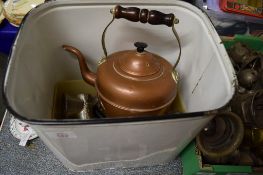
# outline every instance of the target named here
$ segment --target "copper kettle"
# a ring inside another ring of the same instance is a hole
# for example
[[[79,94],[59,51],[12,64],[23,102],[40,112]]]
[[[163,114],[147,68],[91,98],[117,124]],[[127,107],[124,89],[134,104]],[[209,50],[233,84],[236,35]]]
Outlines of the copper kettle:
[[[177,93],[177,86],[178,76],[175,68],[179,61],[181,53],[181,46],[179,38],[174,26],[178,21],[173,14],[164,14],[158,11],[153,10],[141,9],[134,7],[124,8],[118,5],[110,11],[114,17],[104,30],[102,37],[102,44],[105,56],[100,62],[96,74],[90,71],[86,64],[85,59],[81,52],[77,49],[68,45],[63,45],[64,49],[76,55],[78,59],[83,79],[89,84],[95,86],[98,95],[99,103],[106,117],[119,117],[138,116],[163,114],[176,97]],[[134,22],[138,21],[155,25],[163,24],[171,28],[178,42],[180,49],[178,59],[174,66],[173,66],[163,58],[153,53],[146,51],[147,43],[137,42],[135,44],[136,50],[131,50],[119,51],[108,56],[105,44],[105,39],[106,30],[114,20],[114,19],[123,18]]]

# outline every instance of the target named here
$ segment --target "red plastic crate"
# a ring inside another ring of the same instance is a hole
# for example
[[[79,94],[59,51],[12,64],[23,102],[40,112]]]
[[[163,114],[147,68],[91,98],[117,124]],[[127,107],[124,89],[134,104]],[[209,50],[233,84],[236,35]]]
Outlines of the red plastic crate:
[[[263,18],[263,0],[220,0],[219,3],[220,9],[226,12],[237,13],[243,14],[251,16],[260,17],[258,18]]]

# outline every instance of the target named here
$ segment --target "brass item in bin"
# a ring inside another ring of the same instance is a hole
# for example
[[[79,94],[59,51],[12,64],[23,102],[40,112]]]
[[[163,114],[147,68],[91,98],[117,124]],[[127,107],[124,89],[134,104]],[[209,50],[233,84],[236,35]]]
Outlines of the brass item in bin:
[[[210,160],[214,162],[219,163],[223,160],[230,158],[238,154],[237,150],[241,143],[243,139],[244,133],[244,126],[242,121],[239,116],[231,112],[221,112],[215,116],[215,117],[203,131],[197,136],[196,140],[197,146],[201,152],[203,156]]]
[[[238,81],[240,86],[241,86],[247,89],[252,89],[256,83],[258,78],[258,72],[256,70],[252,69],[243,69],[245,70],[241,70],[237,75]]]
[[[246,146],[249,146],[254,153],[254,154],[258,156],[262,159],[263,159],[263,128],[246,128],[245,131],[244,140],[244,144],[245,142]]]
[[[179,62],[181,54],[181,44],[177,33],[173,25],[179,22],[173,14],[164,14],[158,11],[153,10],[141,9],[134,7],[124,8],[118,5],[113,9],[111,11],[113,15],[113,19],[106,27],[102,35],[102,44],[105,56],[100,62],[96,74],[90,71],[86,64],[83,54],[77,49],[68,45],[63,45],[64,49],[76,55],[79,61],[80,68],[83,79],[89,84],[95,86],[98,96],[99,102],[103,110],[107,117],[118,117],[139,116],[163,114],[169,106],[174,100],[177,94],[177,87],[178,75],[175,68]],[[179,55],[176,63],[172,65],[159,55],[146,51],[147,44],[142,42],[136,42],[135,44],[136,50],[131,50],[119,51],[108,56],[105,44],[105,35],[108,28],[113,21],[119,18],[123,18],[135,22],[139,21],[143,23],[147,22],[154,25],[163,24],[171,28],[179,44]]]
[[[245,124],[252,126],[256,128],[263,128],[263,90],[257,90],[255,91],[250,91],[246,93],[236,93],[234,97],[231,101],[231,106],[232,112],[233,112],[240,116]]]
[[[246,45],[242,43],[238,42],[232,46],[228,52],[229,55],[233,61],[233,63],[239,65],[239,66],[243,64],[247,61],[248,57],[248,56],[250,53],[250,51]]]
[[[245,129],[245,135],[244,139],[246,144],[247,144],[251,147],[259,147],[263,148],[263,127],[262,129],[260,128],[249,128]]]

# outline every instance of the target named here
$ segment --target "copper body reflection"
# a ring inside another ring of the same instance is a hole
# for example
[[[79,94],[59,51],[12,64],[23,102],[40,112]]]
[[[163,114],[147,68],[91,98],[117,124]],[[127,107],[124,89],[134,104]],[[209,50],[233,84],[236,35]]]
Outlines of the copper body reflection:
[[[132,115],[137,116],[155,114],[163,114],[168,106],[172,103],[176,96],[177,92],[177,85],[173,73],[174,73],[172,65],[163,58],[155,54],[148,52],[141,48],[136,50],[121,51],[108,56],[106,60],[102,62],[99,66],[96,74],[90,72],[80,51],[70,46],[64,45],[64,49],[75,54],[78,57],[82,75],[84,80],[88,83],[95,86],[97,91],[98,97],[106,116],[113,117],[117,117],[121,116],[123,117]]]

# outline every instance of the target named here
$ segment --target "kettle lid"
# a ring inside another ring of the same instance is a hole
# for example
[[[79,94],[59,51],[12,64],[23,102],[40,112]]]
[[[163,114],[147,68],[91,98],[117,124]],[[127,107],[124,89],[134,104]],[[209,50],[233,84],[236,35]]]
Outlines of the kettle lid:
[[[143,77],[153,75],[160,71],[161,67],[161,63],[159,57],[157,57],[153,54],[144,50],[147,46],[147,44],[142,42],[137,42],[134,44],[137,49],[136,50],[120,52],[117,59],[115,65],[117,69],[121,69],[121,73],[122,72],[126,73],[132,76],[141,77]]]

